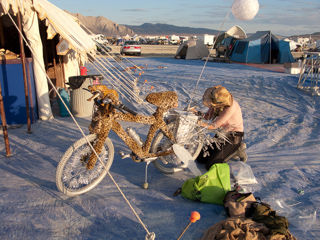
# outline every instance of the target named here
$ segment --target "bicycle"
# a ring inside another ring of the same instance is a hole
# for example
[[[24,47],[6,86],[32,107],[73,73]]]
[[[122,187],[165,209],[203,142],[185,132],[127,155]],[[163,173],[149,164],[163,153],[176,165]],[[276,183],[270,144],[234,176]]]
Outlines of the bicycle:
[[[133,152],[129,155],[125,155],[121,150],[119,153],[122,159],[129,157],[136,162],[147,162],[144,188],[147,188],[146,180],[147,178],[147,167],[150,162],[160,171],[166,174],[171,174],[185,170],[188,166],[180,160],[174,153],[173,148],[173,144],[183,145],[186,150],[191,154],[194,161],[202,149],[203,141],[203,134],[198,125],[196,124],[198,117],[187,112],[172,109],[177,106],[178,100],[177,94],[171,91],[147,94],[146,101],[157,107],[154,113],[150,116],[140,115],[123,105],[118,99],[118,93],[114,90],[101,85],[90,85],[87,90],[94,95],[88,101],[94,100],[94,110],[91,123],[89,127],[90,135],[84,136],[69,147],[61,158],[56,170],[56,184],[59,191],[69,196],[76,196],[90,191],[100,183],[109,171],[114,159],[114,147],[111,139],[107,136],[112,129],[128,147]],[[119,122],[120,121],[141,123],[151,125],[145,142],[135,132],[132,128],[123,129]]]

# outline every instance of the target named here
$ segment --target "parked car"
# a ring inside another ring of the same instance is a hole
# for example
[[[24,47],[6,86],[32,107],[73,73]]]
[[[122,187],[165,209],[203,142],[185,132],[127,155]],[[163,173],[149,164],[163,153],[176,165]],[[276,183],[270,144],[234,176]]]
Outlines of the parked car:
[[[141,55],[141,46],[140,46],[138,41],[128,40],[126,41],[125,41],[120,50],[120,54],[123,55],[131,54],[135,55],[133,54]]]
[[[105,54],[112,51],[112,48],[106,45],[96,44],[97,52],[98,50],[101,54]]]
[[[219,57],[222,55],[226,58],[229,58],[231,55],[234,47],[236,43],[239,39],[239,38],[232,37],[228,37],[224,39],[223,39],[221,43],[219,43],[216,49],[216,56]]]

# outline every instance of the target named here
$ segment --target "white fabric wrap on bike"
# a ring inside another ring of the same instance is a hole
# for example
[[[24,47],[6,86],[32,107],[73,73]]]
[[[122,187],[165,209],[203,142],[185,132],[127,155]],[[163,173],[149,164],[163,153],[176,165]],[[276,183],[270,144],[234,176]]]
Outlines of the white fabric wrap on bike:
[[[197,176],[202,175],[201,171],[198,168],[195,162],[192,157],[192,156],[184,147],[177,144],[174,144],[173,147],[173,149],[178,158],[185,164],[187,165],[187,166],[194,175]]]

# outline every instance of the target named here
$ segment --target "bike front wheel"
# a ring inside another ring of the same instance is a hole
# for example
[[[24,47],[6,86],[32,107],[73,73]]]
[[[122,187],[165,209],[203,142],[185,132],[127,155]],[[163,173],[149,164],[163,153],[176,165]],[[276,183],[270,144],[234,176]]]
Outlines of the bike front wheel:
[[[199,154],[202,148],[203,144],[203,133],[201,132],[199,127],[193,127],[187,135],[191,137],[184,138],[182,142],[179,143],[179,139],[181,139],[176,122],[172,122],[168,124],[169,130],[173,133],[177,141],[178,138],[178,143],[184,146],[184,148],[188,150],[192,156],[193,160],[195,160]],[[152,161],[153,165],[160,171],[166,174],[171,174],[182,171],[187,168],[187,165],[180,161],[180,160],[173,152],[173,154],[165,156],[158,157],[156,160]],[[151,149],[151,153],[157,153],[172,149],[173,144],[170,139],[166,137],[162,131],[159,131],[156,135],[152,144]]]
[[[95,187],[101,182],[108,172],[113,162],[114,156],[114,147],[110,139],[108,137],[105,142],[101,153],[99,156],[100,160],[98,159],[93,169],[89,170],[85,167],[92,150],[88,142],[89,141],[93,147],[98,140],[97,134],[91,134],[78,140],[73,145],[69,147],[60,160],[56,170],[56,184],[59,191],[69,196],[76,196],[87,192],[91,190]]]

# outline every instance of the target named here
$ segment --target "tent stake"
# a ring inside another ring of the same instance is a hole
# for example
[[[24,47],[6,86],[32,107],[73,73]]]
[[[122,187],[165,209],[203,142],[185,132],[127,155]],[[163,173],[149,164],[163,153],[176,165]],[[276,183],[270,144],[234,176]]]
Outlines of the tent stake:
[[[2,123],[3,132],[5,145],[6,149],[6,157],[11,157],[12,155],[10,151],[9,139],[7,130],[7,126],[6,121],[4,107],[3,99],[2,95],[1,84],[0,85],[0,112]]]

